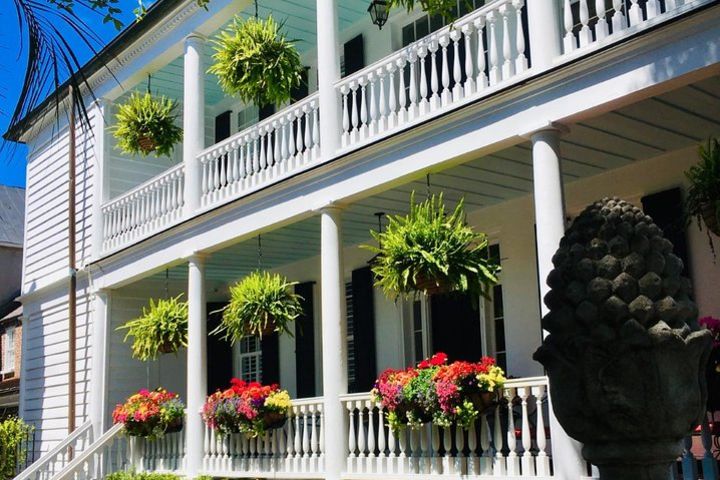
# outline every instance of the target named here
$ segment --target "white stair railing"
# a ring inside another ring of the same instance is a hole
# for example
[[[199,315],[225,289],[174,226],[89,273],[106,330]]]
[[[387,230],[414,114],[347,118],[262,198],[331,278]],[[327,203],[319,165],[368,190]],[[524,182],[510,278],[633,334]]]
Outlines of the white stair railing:
[[[81,453],[77,455],[56,475],[52,476],[49,480],[72,480],[101,479],[107,474],[128,468],[131,464],[131,448],[127,437],[121,434],[123,430],[123,424],[117,424],[107,431]]]
[[[79,427],[61,442],[43,455],[36,461],[18,475],[14,480],[49,480],[58,472],[62,470],[70,461],[71,456],[79,454],[88,446],[93,442],[93,432],[92,423],[89,421]]]

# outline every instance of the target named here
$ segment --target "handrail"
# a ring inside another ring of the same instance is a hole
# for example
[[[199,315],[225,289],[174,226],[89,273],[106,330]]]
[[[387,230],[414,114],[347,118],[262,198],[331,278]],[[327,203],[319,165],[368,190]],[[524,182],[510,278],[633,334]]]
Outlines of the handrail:
[[[149,179],[137,186],[119,196],[109,200],[101,206],[104,211],[110,208],[146,188],[155,182],[171,175],[176,172],[184,169],[184,163],[181,162],[177,164]]]
[[[42,468],[52,461],[60,454],[75,442],[79,438],[92,428],[92,421],[87,421],[74,431],[60,443],[51,449],[44,455],[30,465],[17,476],[16,475],[15,480],[25,480],[30,478]],[[92,436],[90,440],[92,443]]]
[[[200,152],[196,157],[201,159],[205,156],[225,147],[240,139],[249,133],[255,130],[260,129],[280,120],[289,113],[300,109],[314,101],[318,100],[319,96],[319,92],[314,92],[303,99],[281,109],[271,116],[242,130],[219,142],[214,144]]]
[[[120,423],[115,425],[104,433],[98,440],[93,443],[79,455],[74,458],[62,471],[50,480],[64,480],[72,478],[73,474],[97,453],[105,447],[108,443],[112,443],[116,437],[123,431],[124,424]]]

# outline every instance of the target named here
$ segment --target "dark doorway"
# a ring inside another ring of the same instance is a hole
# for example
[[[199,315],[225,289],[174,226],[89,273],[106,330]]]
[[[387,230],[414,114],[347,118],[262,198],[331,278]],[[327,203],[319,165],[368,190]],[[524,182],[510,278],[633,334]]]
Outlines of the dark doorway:
[[[445,294],[445,295],[432,295],[430,302],[432,341],[432,352],[443,352],[447,354],[451,362],[457,360],[478,361],[482,355],[480,313],[477,307],[473,303],[469,295]]]

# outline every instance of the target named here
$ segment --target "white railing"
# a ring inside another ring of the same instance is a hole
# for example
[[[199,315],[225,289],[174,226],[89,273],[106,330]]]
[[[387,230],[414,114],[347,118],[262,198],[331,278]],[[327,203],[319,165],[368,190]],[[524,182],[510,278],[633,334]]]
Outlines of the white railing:
[[[185,443],[185,431],[167,433],[159,438],[152,440],[137,438],[138,458],[137,469],[143,471],[166,472],[171,472],[176,473],[184,471],[186,450]]]
[[[128,437],[122,435],[124,425],[118,424],[107,431],[81,453],[77,454],[58,474],[49,478],[53,480],[79,480],[103,478],[105,474],[130,468],[132,455]]]
[[[577,6],[575,12],[570,6],[575,3],[570,0],[564,0],[563,17],[564,36],[563,41],[563,50],[566,55],[604,41],[616,41],[622,34],[629,34],[651,24],[653,20],[663,20],[676,14],[687,3],[693,3],[685,0],[648,0],[642,5],[640,0],[613,0],[611,6],[607,8],[605,0],[577,0]]]
[[[89,421],[79,427],[61,442],[46,453],[17,476],[16,475],[15,480],[49,480],[57,473],[61,471],[70,461],[72,455],[77,455],[93,442],[93,432],[92,423]]]
[[[207,207],[222,203],[267,185],[297,171],[319,158],[320,146],[318,95],[313,94],[301,101],[205,150],[198,156],[202,170],[201,207]]]
[[[459,428],[444,428],[427,423],[420,430],[402,429],[396,436],[386,425],[386,411],[372,400],[369,394],[347,395],[342,400],[349,417],[347,473],[356,476],[378,477],[384,475],[475,475],[525,477],[549,477],[551,470],[546,394],[547,390],[547,377],[536,377],[508,381],[503,392],[504,400],[486,416],[481,417],[466,431]]]
[[[498,0],[490,2],[446,27],[369,66],[337,83],[335,88],[342,97],[342,147],[347,148],[374,138],[379,135],[440,113],[464,100],[477,98],[490,92],[495,86],[503,84],[528,69],[528,59],[525,53],[526,41],[522,26],[524,0]]]
[[[234,477],[268,477],[268,473],[272,471],[272,476],[320,478],[324,470],[324,437],[323,398],[293,400],[292,410],[283,428],[269,431],[263,437],[251,438],[242,434],[235,434],[222,437],[209,428],[205,428],[205,440],[204,473],[215,476]]]
[[[102,207],[103,222],[103,249],[107,251],[123,246],[137,239],[154,233],[182,218],[184,191],[184,164],[178,164],[119,197],[109,202]]]

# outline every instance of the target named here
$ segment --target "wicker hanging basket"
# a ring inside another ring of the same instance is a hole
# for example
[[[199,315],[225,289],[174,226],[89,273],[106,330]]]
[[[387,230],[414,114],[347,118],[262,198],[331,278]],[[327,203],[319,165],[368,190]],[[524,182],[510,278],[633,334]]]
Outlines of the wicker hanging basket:
[[[155,140],[149,136],[145,135],[141,135],[137,140],[138,144],[142,150],[146,155],[153,152],[157,149],[157,144]]]
[[[417,290],[425,293],[430,296],[433,295],[448,293],[450,291],[447,287],[443,282],[439,281],[435,278],[430,277],[425,275],[418,275],[416,282],[415,282]]]

